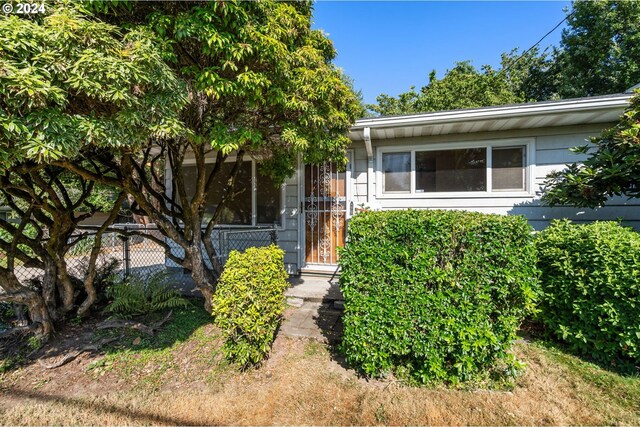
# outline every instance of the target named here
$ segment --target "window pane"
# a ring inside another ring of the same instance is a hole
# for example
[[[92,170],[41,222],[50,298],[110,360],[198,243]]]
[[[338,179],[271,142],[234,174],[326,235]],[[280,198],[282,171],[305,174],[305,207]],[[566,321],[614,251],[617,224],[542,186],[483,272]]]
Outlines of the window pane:
[[[494,148],[492,152],[492,184],[493,190],[500,191],[508,190],[517,191],[525,191],[524,159],[525,147],[511,147],[509,148]]]
[[[234,186],[233,195],[233,199],[227,203],[220,214],[218,222],[222,224],[252,225],[251,174],[251,162],[243,162],[241,166]],[[234,162],[229,162],[223,164],[207,195],[205,213],[205,220],[210,219],[225,193],[226,183],[228,181]],[[183,174],[188,194],[190,198],[195,193],[195,189],[197,177],[197,170],[195,166],[183,166]],[[207,174],[211,173],[213,165],[206,165]]]
[[[280,187],[275,185],[271,177],[262,174],[259,167],[257,167],[256,177],[257,181],[257,224],[267,224],[271,225],[275,223],[280,224],[281,198],[281,191]]]
[[[385,153],[382,155],[383,179],[383,192],[410,192],[411,153]]]
[[[416,192],[447,192],[470,191],[486,191],[486,148],[475,148],[471,149],[447,150],[416,152]]]

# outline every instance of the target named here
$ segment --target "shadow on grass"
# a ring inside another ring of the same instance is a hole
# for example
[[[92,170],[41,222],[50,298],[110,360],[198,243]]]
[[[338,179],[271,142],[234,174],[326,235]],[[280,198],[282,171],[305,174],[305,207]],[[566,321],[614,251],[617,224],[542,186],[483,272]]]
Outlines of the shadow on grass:
[[[196,330],[203,326],[212,322],[212,316],[204,310],[202,299],[188,299],[188,307],[174,309],[171,318],[152,336],[131,328],[101,329],[97,327],[106,319],[99,316],[86,320],[79,324],[67,323],[64,328],[57,332],[52,339],[39,350],[23,355],[12,362],[12,367],[27,366],[40,361],[49,365],[68,356],[79,352],[91,354],[112,354],[126,351],[161,350],[170,348],[189,339]],[[163,318],[168,312],[161,312],[135,318],[134,320],[146,325],[152,324]],[[99,348],[90,348],[100,342],[111,338],[116,340]]]
[[[628,378],[640,379],[640,366],[635,366],[632,361],[607,363],[596,359],[573,348],[568,344],[558,339],[552,332],[548,331],[540,321],[530,319],[526,319],[521,326],[518,335],[525,340],[533,342],[539,346],[550,350],[559,356],[570,357],[574,357],[584,363],[593,365],[593,366],[613,374]]]
[[[96,331],[95,335],[101,338],[106,337],[119,337],[117,341],[107,347],[107,352],[116,352],[125,349],[138,350],[163,350],[188,340],[196,330],[205,325],[212,323],[212,316],[204,310],[202,299],[188,299],[189,305],[185,308],[174,309],[171,317],[152,337],[137,330],[128,328],[111,329]],[[135,319],[147,325],[152,324],[162,319],[167,313],[166,311]],[[136,338],[140,338],[139,343],[133,344]]]
[[[10,395],[14,398],[18,398],[31,399],[40,402],[50,402],[57,403],[74,408],[78,410],[89,411],[100,413],[106,413],[126,417],[131,421],[151,424],[178,425],[199,425],[198,423],[175,417],[168,417],[159,415],[152,412],[141,411],[112,404],[97,402],[93,400],[78,398],[63,397],[36,391],[28,391],[11,387],[1,390],[5,393]]]

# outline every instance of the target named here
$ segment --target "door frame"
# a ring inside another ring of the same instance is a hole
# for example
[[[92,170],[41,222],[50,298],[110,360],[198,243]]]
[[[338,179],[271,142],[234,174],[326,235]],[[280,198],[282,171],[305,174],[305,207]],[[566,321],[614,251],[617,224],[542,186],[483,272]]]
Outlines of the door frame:
[[[298,162],[297,173],[298,191],[297,206],[298,214],[297,218],[298,222],[298,269],[299,271],[307,267],[306,258],[306,227],[304,206],[306,178],[305,173],[305,165],[300,155]],[[345,195],[346,201],[345,228],[349,220],[353,214],[352,185],[354,158],[354,149],[348,149],[346,153],[347,163],[345,173]]]

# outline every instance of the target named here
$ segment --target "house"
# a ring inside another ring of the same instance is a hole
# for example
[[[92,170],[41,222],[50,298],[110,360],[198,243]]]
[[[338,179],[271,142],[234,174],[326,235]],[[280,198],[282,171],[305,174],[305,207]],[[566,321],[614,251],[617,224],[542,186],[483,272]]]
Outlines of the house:
[[[335,271],[337,259],[336,247],[344,244],[347,223],[359,208],[378,209],[462,209],[488,213],[525,215],[535,229],[544,228],[553,218],[568,218],[577,222],[621,218],[625,224],[640,228],[640,201],[616,198],[604,208],[594,209],[542,206],[539,201],[541,185],[546,175],[584,157],[568,150],[572,147],[586,144],[588,139],[614,124],[628,105],[631,93],[594,97],[397,116],[360,119],[351,129],[350,137],[353,142],[348,152],[349,163],[343,173],[330,163],[312,166],[300,163],[296,173],[277,191],[260,173],[255,161],[246,162],[241,178],[252,191],[233,203],[238,209],[231,208],[228,232],[243,232],[269,225],[277,229],[278,243],[286,252],[285,263],[290,274]]]

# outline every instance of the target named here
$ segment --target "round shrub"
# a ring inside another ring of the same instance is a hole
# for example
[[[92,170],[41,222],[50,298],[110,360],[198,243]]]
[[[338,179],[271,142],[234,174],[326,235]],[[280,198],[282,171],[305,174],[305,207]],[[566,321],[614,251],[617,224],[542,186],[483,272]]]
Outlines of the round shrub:
[[[356,215],[350,222],[346,247],[340,251],[340,284],[345,300],[343,341],[341,347],[348,361],[366,374],[379,377],[391,373],[416,383],[442,382],[453,383],[487,378],[491,374],[514,374],[518,364],[509,351],[521,321],[533,310],[536,280],[535,251],[530,227],[523,217],[488,215],[470,212],[425,210],[421,211],[403,211],[366,212]]]
[[[541,272],[540,318],[548,329],[558,338],[568,344],[573,351],[589,356],[598,362],[623,369],[631,369],[633,365],[640,365],[640,234],[615,222],[597,222],[586,225],[576,225],[565,220],[554,222],[537,236],[536,243],[539,258],[538,265]]]
[[[223,350],[227,358],[244,368],[259,364],[269,352],[285,306],[285,297],[284,293],[288,286],[287,275],[284,265],[284,252],[274,244],[268,247],[249,248],[243,253],[231,251],[213,298],[213,309],[214,323],[220,328],[224,341]]]

